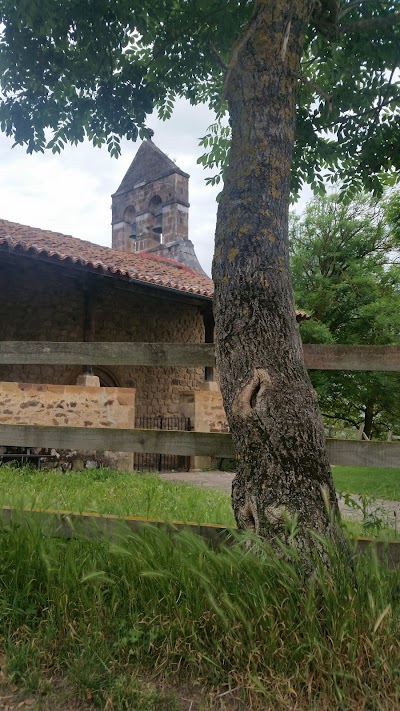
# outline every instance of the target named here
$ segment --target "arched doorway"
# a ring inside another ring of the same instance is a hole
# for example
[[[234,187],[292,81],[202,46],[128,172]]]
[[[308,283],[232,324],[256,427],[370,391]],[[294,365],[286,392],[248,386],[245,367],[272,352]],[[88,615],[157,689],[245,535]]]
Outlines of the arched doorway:
[[[102,387],[121,387],[120,383],[119,383],[118,379],[112,371],[102,366],[97,366],[93,368],[93,374],[99,378],[101,388]]]

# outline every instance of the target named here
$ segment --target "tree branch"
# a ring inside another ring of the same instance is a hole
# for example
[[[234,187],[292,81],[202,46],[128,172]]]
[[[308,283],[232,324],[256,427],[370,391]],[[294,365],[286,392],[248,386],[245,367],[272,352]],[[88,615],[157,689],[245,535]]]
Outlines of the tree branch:
[[[372,0],[352,0],[352,2],[351,2],[344,7],[338,14],[338,19],[340,20],[346,15],[353,10],[353,8],[359,5],[363,5]],[[385,4],[390,4],[390,2],[389,2]]]
[[[312,16],[316,29],[323,35],[331,39],[336,39],[340,30],[337,20],[339,9],[339,4],[338,0],[322,0],[321,2],[315,3],[315,8]]]
[[[355,32],[362,32],[366,30],[381,29],[390,28],[399,24],[400,24],[400,13],[391,13],[383,17],[375,17],[351,22],[343,24],[340,27],[341,34],[345,34]]]
[[[346,114],[339,120],[323,126],[323,130],[328,130],[332,129],[336,127],[339,129],[349,121],[352,120],[359,120],[360,122],[369,115],[376,113],[376,106],[373,107],[361,113],[355,114],[350,116]],[[380,109],[385,108],[390,106],[393,104],[397,106],[398,104],[398,98],[391,98],[391,99],[381,104]]]
[[[321,87],[316,83],[308,79],[300,73],[296,72],[294,74],[301,82],[310,87],[314,89],[321,97],[325,99],[327,105],[329,110],[331,110],[332,102],[332,95],[327,92]]]
[[[382,109],[388,99],[390,88],[392,85],[393,78],[398,65],[398,57],[396,57],[386,88],[385,94],[380,96],[377,106],[375,108],[375,117],[372,123],[369,127],[367,133],[366,140],[368,140],[372,135],[379,121]]]
[[[336,0],[327,0],[320,4],[313,17],[316,29],[325,36],[332,39],[337,39],[341,36],[349,33],[358,32],[363,32],[369,30],[391,28],[400,24],[400,13],[396,12],[389,13],[382,17],[372,17],[359,20],[356,20],[341,24],[338,20],[343,17],[357,5],[362,4],[369,0],[355,0],[340,12]]]
[[[332,419],[340,420],[344,422],[346,422],[353,425],[353,426],[357,428],[359,427],[361,423],[339,414],[335,414],[333,415],[321,412],[321,416]]]
[[[216,58],[219,64],[224,70],[224,71],[228,70],[228,65],[225,63],[220,54],[211,40],[209,42],[209,46],[212,52]]]

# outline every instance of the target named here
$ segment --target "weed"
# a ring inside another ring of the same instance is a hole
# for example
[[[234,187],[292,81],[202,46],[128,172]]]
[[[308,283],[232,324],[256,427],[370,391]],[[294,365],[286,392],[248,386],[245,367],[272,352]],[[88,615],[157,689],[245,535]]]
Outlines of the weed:
[[[332,549],[329,573],[315,561],[313,574],[305,581],[298,573],[295,562],[279,559],[260,545],[257,555],[244,547],[239,536],[234,547],[212,550],[205,541],[187,531],[173,536],[155,528],[145,527],[141,534],[121,535],[117,540],[49,539],[33,524],[21,527],[16,520],[2,536],[0,553],[0,635],[4,642],[11,640],[5,652],[7,664],[17,678],[28,684],[28,658],[33,649],[33,668],[40,675],[63,672],[82,699],[88,699],[99,708],[142,709],[174,709],[174,700],[157,689],[165,683],[206,689],[217,700],[212,708],[220,708],[225,698],[228,707],[240,701],[244,708],[263,709],[365,709],[388,710],[400,707],[398,678],[400,603],[400,573],[383,568],[373,556],[355,561],[354,574]]]
[[[364,530],[368,532],[378,532],[388,525],[387,515],[383,507],[377,503],[375,497],[362,494],[355,498],[348,493],[342,493],[341,495],[346,505],[361,514],[361,524]]]

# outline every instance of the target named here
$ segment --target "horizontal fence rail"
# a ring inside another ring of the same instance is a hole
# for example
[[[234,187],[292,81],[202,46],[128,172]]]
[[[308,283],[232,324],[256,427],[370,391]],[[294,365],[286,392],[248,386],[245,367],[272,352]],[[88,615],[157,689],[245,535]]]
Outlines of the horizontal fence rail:
[[[186,366],[203,367],[215,365],[214,344],[165,343],[91,342],[93,343],[77,342],[0,342],[0,364],[86,365],[88,362],[92,365],[126,365],[149,366]]]
[[[148,526],[154,526],[167,532],[173,536],[182,531],[189,530],[193,533],[202,537],[214,548],[235,544],[237,540],[235,527],[226,527],[219,525],[176,522],[167,522],[160,520],[131,517],[119,517],[107,514],[83,513],[63,511],[32,509],[18,509],[10,507],[0,507],[0,531],[6,532],[11,529],[13,524],[19,526],[23,525],[30,526],[33,522],[40,526],[42,535],[65,539],[82,538],[89,541],[98,539],[104,536],[112,539],[116,537],[119,542],[124,535],[131,533],[143,533]],[[353,539],[355,546],[355,553],[359,555],[374,552],[380,560],[392,568],[400,568],[400,543],[366,538]]]
[[[215,365],[214,344],[98,342],[89,343],[79,342],[66,342],[2,341],[0,345],[0,364],[88,365],[126,365],[149,366],[182,366],[203,367]],[[400,346],[367,346],[321,345],[303,345],[305,364],[308,369],[366,371],[387,371],[400,372]]]
[[[304,345],[303,347],[305,364],[308,370],[330,370],[369,371],[375,371],[400,372],[400,346],[385,346],[353,345],[349,346],[341,345]]]
[[[8,446],[42,448],[76,449],[85,451],[100,450],[131,452],[156,453],[168,455],[201,456],[209,456],[217,458],[233,458],[235,454],[231,434],[186,431],[76,427],[12,425],[0,424],[0,444],[5,442]],[[365,466],[391,468],[400,468],[400,444],[391,442],[375,442],[350,440],[326,439],[329,460],[332,465]]]
[[[224,458],[234,457],[234,450],[230,435],[219,433],[209,433],[188,431],[166,430],[132,429],[50,426],[11,425],[1,424],[0,429],[0,444],[5,441],[8,446],[16,446],[80,450],[86,451],[101,450],[148,453],[152,452],[167,455],[204,456],[212,456]]]

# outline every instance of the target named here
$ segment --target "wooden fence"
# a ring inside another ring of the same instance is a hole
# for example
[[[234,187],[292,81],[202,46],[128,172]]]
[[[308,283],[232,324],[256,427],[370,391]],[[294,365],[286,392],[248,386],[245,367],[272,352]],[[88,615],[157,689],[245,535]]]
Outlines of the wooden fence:
[[[204,538],[213,548],[235,544],[236,540],[236,527],[229,527],[213,524],[186,523],[173,521],[167,522],[160,520],[126,516],[124,517],[107,514],[85,513],[66,511],[58,511],[49,509],[43,510],[30,508],[20,509],[6,506],[0,508],[0,533],[9,530],[11,524],[30,527],[34,524],[39,525],[43,535],[52,537],[68,539],[79,538],[90,541],[106,537],[119,540],[124,536],[134,533],[142,533],[147,527],[152,526],[163,530],[174,536],[176,532],[189,531]],[[392,568],[400,568],[400,543],[362,537],[353,540],[355,555],[375,553],[380,560]]]
[[[230,435],[217,433],[170,431],[137,429],[91,428],[13,425],[1,424],[0,429],[0,442],[12,446],[91,450],[103,450],[133,452],[147,452],[193,456],[234,457],[234,451]],[[0,364],[38,364],[61,365],[69,364],[159,366],[211,366],[215,364],[213,344],[147,343],[18,342],[0,342]],[[400,346],[341,346],[306,345],[303,350],[307,369],[366,371],[391,371],[400,372]],[[376,442],[328,439],[326,443],[331,464],[400,468],[400,444],[389,442]]]
[[[214,345],[209,343],[199,344],[175,343],[55,342],[14,341],[8,342],[0,342],[0,364],[86,365],[88,362],[92,365],[181,366],[203,367],[215,365]],[[354,346],[332,345],[303,345],[305,364],[308,369],[327,370],[375,371],[400,371],[400,346]]]

